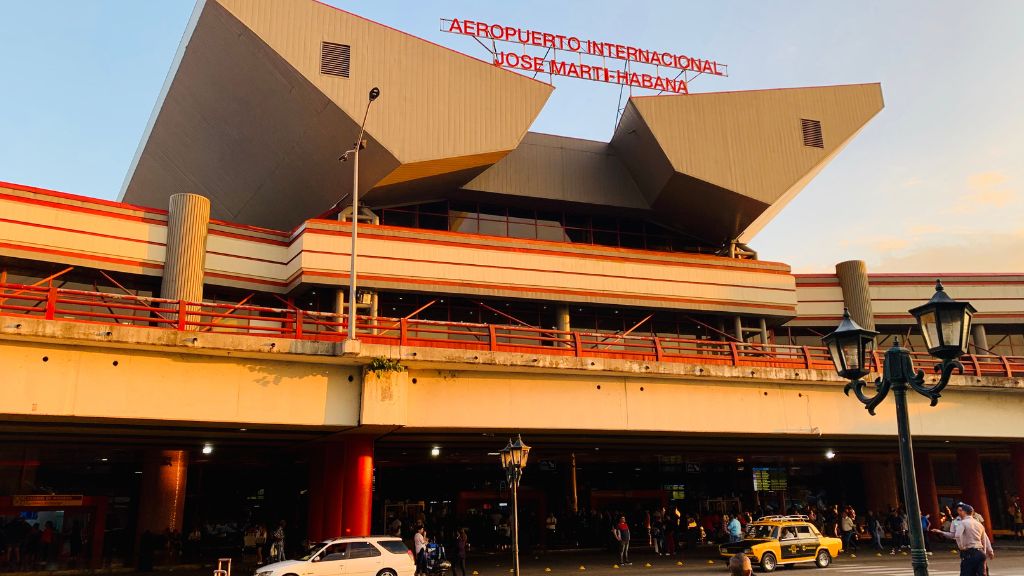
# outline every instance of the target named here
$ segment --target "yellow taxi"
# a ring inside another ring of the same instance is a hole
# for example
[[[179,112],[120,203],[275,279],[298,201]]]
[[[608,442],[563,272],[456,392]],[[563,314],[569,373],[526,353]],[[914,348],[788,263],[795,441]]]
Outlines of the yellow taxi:
[[[765,572],[772,572],[780,565],[791,565],[799,563],[814,562],[819,569],[829,566],[834,558],[842,551],[842,543],[840,539],[823,536],[806,516],[767,516],[747,525],[743,541],[721,545],[718,550],[724,559],[741,552],[747,556]]]

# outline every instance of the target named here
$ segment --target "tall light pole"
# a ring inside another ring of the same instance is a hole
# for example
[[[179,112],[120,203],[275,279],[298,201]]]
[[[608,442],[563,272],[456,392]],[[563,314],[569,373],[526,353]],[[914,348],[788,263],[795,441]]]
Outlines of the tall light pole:
[[[912,440],[907,407],[907,390],[911,389],[929,398],[932,406],[936,405],[954,370],[963,373],[963,366],[958,360],[967,350],[972,319],[975,309],[970,303],[954,301],[945,292],[941,282],[936,281],[936,292],[930,301],[909,311],[917,320],[929,353],[940,360],[934,369],[941,374],[938,382],[932,386],[925,386],[924,370],[915,371],[909,350],[900,346],[898,336],[894,340],[894,344],[885,354],[883,373],[874,383],[874,393],[871,397],[864,393],[866,382],[862,379],[870,372],[865,361],[866,355],[874,349],[874,338],[879,333],[864,329],[851,319],[848,310],[844,310],[844,318],[835,331],[823,338],[839,376],[850,380],[843,391],[848,395],[851,389],[873,417],[876,408],[892,389],[895,398],[903,489],[911,539],[911,561],[915,576],[928,576],[928,567],[914,465]]]
[[[353,158],[353,174],[352,199],[350,264],[348,328],[347,342],[356,341],[356,290],[357,280],[356,259],[358,210],[359,176],[359,151],[367,145],[363,138],[367,116],[370,106],[380,95],[379,87],[374,87],[369,91],[367,105],[357,138],[353,148],[345,152],[339,159],[344,162],[351,154]]]
[[[517,435],[515,442],[510,439],[506,447],[499,452],[503,468],[505,469],[507,479],[512,492],[512,528],[513,566],[513,576],[520,576],[519,555],[518,522],[518,486],[529,455],[530,447],[522,442],[521,435]]]

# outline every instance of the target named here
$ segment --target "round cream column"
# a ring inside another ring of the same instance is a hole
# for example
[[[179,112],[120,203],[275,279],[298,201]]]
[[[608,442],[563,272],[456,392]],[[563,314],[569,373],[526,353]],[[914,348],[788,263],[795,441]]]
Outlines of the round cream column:
[[[851,260],[836,264],[836,272],[842,292],[844,305],[848,309],[853,320],[862,327],[868,330],[875,330],[875,326],[867,272],[865,262],[860,260]]]
[[[170,196],[167,230],[166,256],[161,286],[161,298],[201,302],[203,298],[204,273],[208,227],[210,216],[210,202],[206,197],[189,193],[181,193]]]

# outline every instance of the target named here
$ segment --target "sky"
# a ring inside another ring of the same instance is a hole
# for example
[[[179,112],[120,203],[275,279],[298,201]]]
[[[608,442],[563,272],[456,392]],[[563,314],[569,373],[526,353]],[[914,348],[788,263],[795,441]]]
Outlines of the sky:
[[[729,77],[701,77],[691,85],[692,93],[870,82],[881,82],[886,108],[750,243],[762,259],[789,263],[796,272],[831,272],[838,261],[863,258],[871,272],[1024,272],[1024,1],[678,1],[633,0],[628,2],[520,0],[516,2],[372,0],[364,1],[329,0],[330,4],[482,59],[489,55],[473,39],[440,32],[440,18],[467,18],[705,57],[729,64]],[[194,0],[0,0],[0,180],[115,200],[191,13]],[[555,77],[555,91],[531,130],[605,141],[611,137],[619,101],[619,87],[576,79]]]

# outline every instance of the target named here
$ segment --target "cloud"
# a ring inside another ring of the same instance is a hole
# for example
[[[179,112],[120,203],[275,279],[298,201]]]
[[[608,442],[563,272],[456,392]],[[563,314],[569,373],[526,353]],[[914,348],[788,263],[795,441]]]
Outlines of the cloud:
[[[970,192],[951,208],[951,212],[960,214],[975,213],[986,208],[1001,208],[1017,202],[1020,193],[1007,185],[1007,176],[998,170],[971,174],[967,180],[967,187]]]
[[[981,233],[965,234],[949,237],[944,241],[936,241],[936,237],[929,235],[912,244],[910,248],[898,254],[889,253],[880,255],[868,263],[868,271],[873,272],[953,272],[972,273],[991,272],[1024,273],[1024,229],[1013,232],[985,234]]]

